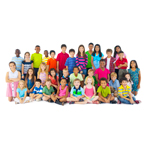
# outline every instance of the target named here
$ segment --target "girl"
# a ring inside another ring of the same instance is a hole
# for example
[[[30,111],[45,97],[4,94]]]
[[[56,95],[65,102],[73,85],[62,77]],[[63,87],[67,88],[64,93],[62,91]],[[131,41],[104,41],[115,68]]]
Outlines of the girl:
[[[20,80],[18,85],[17,92],[17,98],[13,99],[15,100],[15,104],[24,103],[26,103],[30,101],[30,97],[26,97],[27,95],[27,87],[26,89],[24,80]]]
[[[123,50],[121,48],[118,44],[116,47],[115,45],[114,52],[114,56],[112,56],[116,59],[115,63],[116,63],[117,59],[118,61],[119,57],[118,53]],[[114,63],[115,69],[116,74],[117,72],[117,80],[119,76],[119,73],[118,75],[119,71],[118,67],[116,67],[116,64],[115,65]],[[124,52],[124,58],[126,58],[126,54]]]
[[[81,44],[78,48],[78,53],[76,57],[76,66],[78,66],[81,74],[82,74],[83,79],[84,79],[87,73],[86,64],[87,66],[88,60],[87,55],[85,53],[85,47],[82,45]]]
[[[25,83],[27,90],[27,95],[29,96],[30,93],[32,93],[35,86],[35,84],[36,78],[35,73],[33,68],[29,68],[27,71],[26,78],[25,79]]]
[[[104,55],[102,54],[100,45],[98,44],[96,44],[94,48],[94,51],[91,56],[91,61],[92,67],[94,70],[94,71],[99,68],[99,61],[102,59],[104,59]]]
[[[55,91],[55,95],[57,93],[57,89],[59,84],[59,78],[56,74],[56,70],[53,68],[49,70],[51,71],[50,72],[49,79],[51,79],[51,84],[52,82],[51,86],[52,85]]]
[[[132,82],[130,73],[125,73],[125,77],[126,77],[128,82],[127,83],[127,84],[130,88],[132,92],[132,90],[133,80]]]
[[[85,97],[86,95],[85,99],[86,98],[88,103],[98,103],[96,104],[100,103],[96,100],[98,100],[98,96],[96,96],[96,91],[94,86],[92,85],[94,85],[94,81],[93,77],[91,77],[87,76],[85,80],[85,84],[86,84],[84,87]]]
[[[133,81],[132,88],[132,93],[136,96],[138,93],[139,88],[140,90],[141,77],[141,73],[139,68],[138,67],[136,60],[132,60],[130,63],[130,69],[128,69],[129,74],[130,73],[132,81]]]
[[[38,72],[37,79],[40,79],[42,83],[41,84],[44,88],[45,84],[45,82],[48,78],[48,71],[46,63],[42,62],[39,68]]]
[[[30,60],[30,53],[28,52],[26,52],[24,56],[24,61],[22,61],[22,79],[26,80],[25,79],[26,75],[29,68],[33,68],[33,61]]]
[[[16,70],[16,66],[15,62],[11,62],[9,63],[10,71],[6,73],[6,78],[5,78],[7,85],[7,90],[6,95],[8,98],[8,99],[10,102],[13,101],[13,97],[14,99],[17,95],[16,90],[19,82],[21,78],[21,76],[20,72]]]

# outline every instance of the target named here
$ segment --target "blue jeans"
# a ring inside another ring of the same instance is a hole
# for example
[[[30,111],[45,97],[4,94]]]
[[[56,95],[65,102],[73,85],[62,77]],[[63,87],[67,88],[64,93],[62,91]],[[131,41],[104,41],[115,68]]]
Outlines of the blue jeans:
[[[82,69],[83,73],[81,74],[84,74],[86,77],[87,71],[87,69]]]
[[[130,104],[132,104],[127,100],[125,99],[120,97],[119,95],[118,97],[119,101],[121,101],[121,103]],[[134,101],[136,100],[135,97],[132,97]],[[125,97],[130,99],[130,97],[129,96]]]

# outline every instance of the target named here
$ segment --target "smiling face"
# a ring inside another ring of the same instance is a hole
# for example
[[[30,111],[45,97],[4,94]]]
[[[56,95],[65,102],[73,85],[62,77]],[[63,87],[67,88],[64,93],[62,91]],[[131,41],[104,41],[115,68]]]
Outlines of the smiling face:
[[[112,81],[114,82],[115,81],[117,77],[115,76],[111,76]]]
[[[65,79],[62,79],[60,83],[62,86],[66,86],[67,83]]]
[[[9,64],[10,70],[16,70],[16,65],[14,63],[11,63]]]
[[[79,88],[80,84],[80,81],[74,81],[74,86],[77,88]]]
[[[112,55],[112,53],[110,52],[108,52],[106,53],[108,58],[110,58]]]
[[[95,72],[91,71],[87,74],[91,77],[95,74],[93,73]]]
[[[65,78],[66,77],[69,75],[68,70],[63,70],[63,74]]]
[[[127,74],[125,76],[129,82],[130,79],[130,76],[131,75]]]
[[[123,80],[121,84],[122,84],[123,87],[126,87],[127,85],[127,81],[125,80]]]
[[[48,51],[46,49],[44,52],[45,57],[48,57]]]
[[[103,87],[101,88],[106,88],[107,84],[107,82],[103,80],[103,81],[100,82],[100,85]]]
[[[41,84],[40,82],[35,82],[36,87],[39,88]]]
[[[49,81],[47,81],[46,84],[46,86],[49,86],[47,87],[51,86],[51,82]]]
[[[121,51],[120,47],[116,47],[116,51],[117,53]]]
[[[105,68],[105,61],[100,61],[100,68]]]
[[[99,51],[99,46],[96,46],[95,49],[96,53],[100,52]]]
[[[20,56],[20,50],[18,49],[16,49],[15,53],[17,58],[18,57]]]
[[[45,65],[41,64],[41,70],[44,71],[45,71],[46,67]]]
[[[24,87],[24,82],[19,82],[19,85],[22,90]]]
[[[37,54],[38,53],[40,52],[40,47],[36,47],[35,49]]]
[[[28,59],[26,60],[30,59],[30,54],[28,53],[25,54],[25,59]]]
[[[54,58],[55,57],[55,53],[53,52],[50,54],[51,58]]]
[[[50,73],[52,77],[53,75],[53,78],[56,74],[56,73],[53,69]]]
[[[93,79],[89,78],[88,77],[87,84],[92,84],[92,80]]]
[[[121,54],[118,54],[120,59],[122,59],[124,57],[124,53],[119,53]]]
[[[63,53],[65,53],[67,48],[65,47],[63,47],[61,48]]]
[[[132,68],[136,68],[136,63],[133,61],[131,61],[131,66]]]
[[[71,58],[73,58],[75,54],[73,51],[69,53]]]
[[[79,49],[79,51],[81,54],[85,51],[84,47],[81,46]]]
[[[33,71],[34,70],[30,69],[29,68],[28,73],[31,77],[33,75]]]
[[[75,75],[77,75],[79,71],[79,69],[78,68],[74,68],[73,71]]]
[[[88,46],[90,51],[94,50],[93,49],[93,45],[91,44]]]

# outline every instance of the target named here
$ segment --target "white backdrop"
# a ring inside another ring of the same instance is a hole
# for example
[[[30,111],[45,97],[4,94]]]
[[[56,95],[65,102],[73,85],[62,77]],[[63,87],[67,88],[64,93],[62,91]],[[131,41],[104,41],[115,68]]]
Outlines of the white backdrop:
[[[4,146],[13,145],[17,146],[36,145],[40,146],[41,145],[45,146],[49,145],[53,146],[64,145],[96,145],[105,146],[110,145],[117,146],[115,145],[123,146],[136,145],[145,146],[146,144],[145,138],[146,124],[145,112],[146,108],[145,88],[144,88],[146,79],[145,76],[145,43],[146,25],[145,16],[146,12],[144,0],[134,1],[136,0],[113,0],[87,1],[83,0],[71,1],[64,0],[48,1],[29,0],[22,1],[18,0],[8,1],[0,0],[0,49],[1,53],[0,62],[0,87],[1,91],[0,104],[0,134],[1,136],[0,145]],[[87,51],[88,49],[88,42],[99,43],[104,54],[106,57],[106,49],[109,48],[113,49],[115,45],[120,45],[122,49],[126,54],[129,62],[133,59],[137,60],[140,70],[141,68],[142,78],[141,86],[137,98],[141,100],[143,104],[137,105],[111,105],[107,104],[97,105],[69,105],[61,106],[45,102],[37,102],[20,105],[16,105],[13,103],[9,103],[6,96],[6,92],[5,73],[9,70],[8,63],[14,55],[15,49],[19,48],[21,51],[21,56],[23,57],[26,50],[33,54],[35,45],[41,45],[41,54],[45,49],[49,50],[54,49],[58,54],[61,50],[60,47],[64,42],[67,46],[67,53],[70,48],[74,48],[77,53],[77,49],[80,44],[84,44]]]

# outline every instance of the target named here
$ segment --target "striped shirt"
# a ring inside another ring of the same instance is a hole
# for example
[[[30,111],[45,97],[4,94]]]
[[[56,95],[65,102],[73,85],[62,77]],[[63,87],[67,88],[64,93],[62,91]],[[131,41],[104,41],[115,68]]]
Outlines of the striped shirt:
[[[22,64],[24,64],[24,74],[27,74],[28,69],[32,67],[31,66],[33,62],[33,61],[28,62],[22,61]]]
[[[76,65],[76,58],[74,56],[73,58],[69,57],[70,58],[67,58],[65,65],[65,66],[69,66],[68,67],[69,74],[72,74],[73,73],[73,69]]]
[[[42,83],[45,83],[46,79],[47,76],[45,72],[43,73],[41,72],[39,76],[40,79]]]
[[[40,84],[40,87],[39,88],[35,87],[34,88],[33,93],[36,94],[42,94],[43,88]]]
[[[47,65],[47,60],[48,62],[49,57],[44,57],[42,60],[43,63],[44,61]]]
[[[21,57],[13,57],[12,60],[13,61],[16,63],[16,69],[19,71],[21,71],[22,67],[22,61],[25,60]]]
[[[76,61],[76,66],[80,67],[81,68],[80,71],[83,71],[81,70],[86,69],[86,66],[88,62],[88,59],[87,54],[85,60],[81,55],[79,58],[77,54]]]
[[[130,95],[128,94],[131,93],[131,90],[129,86],[127,84],[126,89],[126,91],[122,85],[119,87],[118,94],[119,97],[121,93],[122,95],[122,96],[126,97]]]

